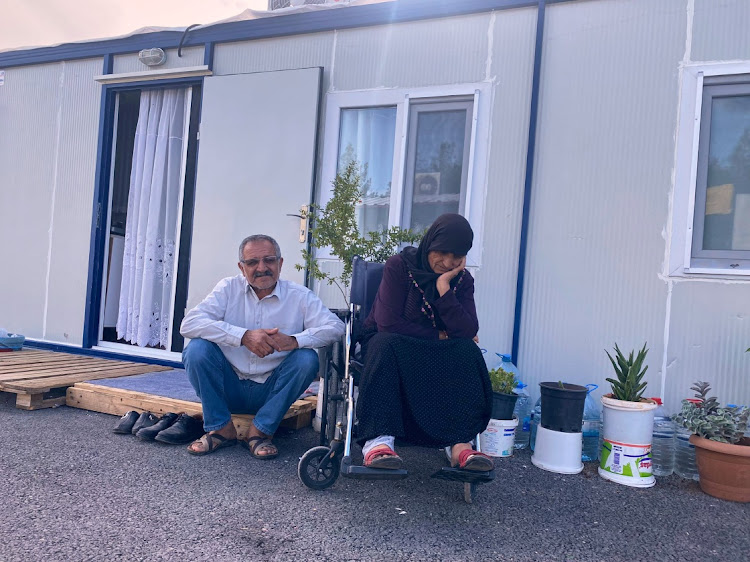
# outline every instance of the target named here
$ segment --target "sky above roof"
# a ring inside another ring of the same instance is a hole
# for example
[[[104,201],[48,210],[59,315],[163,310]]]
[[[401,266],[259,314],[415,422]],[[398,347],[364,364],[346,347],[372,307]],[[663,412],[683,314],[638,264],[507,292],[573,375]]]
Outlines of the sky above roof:
[[[124,35],[141,28],[150,26],[169,27],[183,27],[193,24],[205,24],[230,17],[247,9],[266,10],[268,5],[267,0],[41,0],[0,0],[2,4],[2,29],[0,33],[0,49],[52,45],[67,42]]]

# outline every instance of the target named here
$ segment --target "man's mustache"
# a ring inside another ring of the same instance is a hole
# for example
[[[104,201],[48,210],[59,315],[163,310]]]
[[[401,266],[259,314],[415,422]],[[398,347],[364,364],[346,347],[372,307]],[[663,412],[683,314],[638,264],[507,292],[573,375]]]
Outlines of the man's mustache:
[[[265,271],[267,272],[259,272],[254,274],[254,279],[267,276],[272,277],[272,273],[269,271]]]

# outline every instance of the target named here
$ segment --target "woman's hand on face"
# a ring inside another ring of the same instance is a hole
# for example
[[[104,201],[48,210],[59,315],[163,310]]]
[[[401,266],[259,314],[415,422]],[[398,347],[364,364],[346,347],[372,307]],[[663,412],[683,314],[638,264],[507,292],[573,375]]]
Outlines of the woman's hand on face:
[[[450,282],[462,271],[463,271],[466,265],[466,256],[464,256],[457,267],[439,276],[436,283],[438,292],[441,297],[450,290]]]

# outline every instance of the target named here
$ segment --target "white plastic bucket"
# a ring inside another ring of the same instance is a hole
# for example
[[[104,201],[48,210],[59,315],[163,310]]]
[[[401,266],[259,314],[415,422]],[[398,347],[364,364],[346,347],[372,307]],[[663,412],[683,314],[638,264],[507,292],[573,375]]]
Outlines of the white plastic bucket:
[[[652,401],[633,402],[614,399],[607,396],[602,397],[603,442],[600,457],[599,475],[605,479],[632,487],[651,487],[656,483],[652,472],[651,446],[652,442],[654,412],[658,405]]]
[[[560,432],[548,429],[540,425],[537,429],[535,448],[531,460],[534,465],[544,470],[562,474],[576,474],[581,472],[584,466],[581,460],[582,448],[582,433],[574,433]]]
[[[482,452],[492,457],[508,457],[512,455],[514,449],[515,431],[518,424],[518,419],[514,418],[510,420],[501,420],[491,419],[485,431],[480,434],[480,443]]]

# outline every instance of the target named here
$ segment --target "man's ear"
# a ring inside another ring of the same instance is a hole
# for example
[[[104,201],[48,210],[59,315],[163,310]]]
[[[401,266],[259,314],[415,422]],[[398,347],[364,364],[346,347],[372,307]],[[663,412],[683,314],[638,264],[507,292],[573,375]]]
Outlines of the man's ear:
[[[242,263],[241,262],[237,262],[239,263],[237,264],[239,269],[243,274],[244,277],[244,271],[242,267]]]

